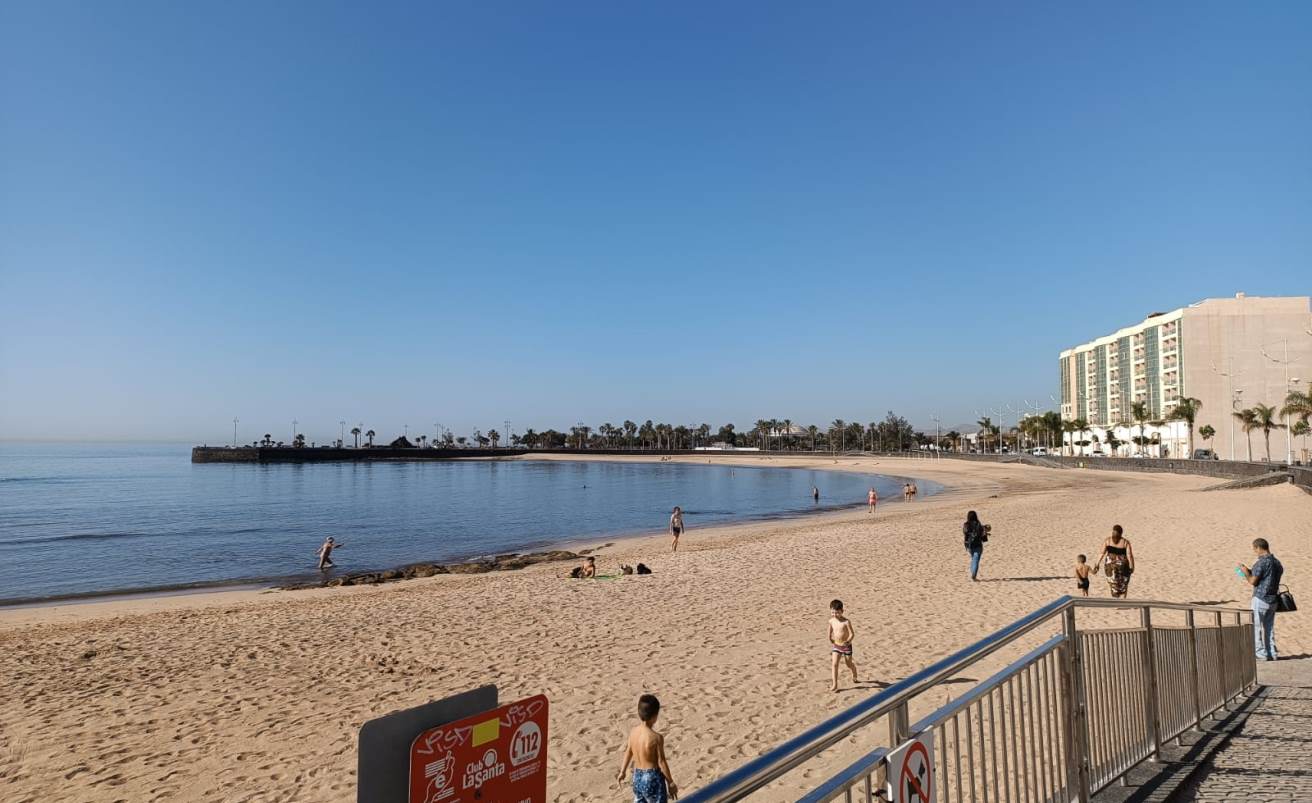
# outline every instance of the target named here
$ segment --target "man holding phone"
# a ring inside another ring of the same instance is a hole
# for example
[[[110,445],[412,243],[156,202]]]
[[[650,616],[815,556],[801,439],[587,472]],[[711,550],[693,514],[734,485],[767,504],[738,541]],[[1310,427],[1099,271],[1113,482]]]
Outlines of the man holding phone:
[[[1242,564],[1236,568],[1253,588],[1251,607],[1253,612],[1255,653],[1258,660],[1277,661],[1277,655],[1274,637],[1274,626],[1280,582],[1283,574],[1283,564],[1269,551],[1269,543],[1264,538],[1257,538],[1252,542],[1253,551],[1258,557],[1251,568]]]

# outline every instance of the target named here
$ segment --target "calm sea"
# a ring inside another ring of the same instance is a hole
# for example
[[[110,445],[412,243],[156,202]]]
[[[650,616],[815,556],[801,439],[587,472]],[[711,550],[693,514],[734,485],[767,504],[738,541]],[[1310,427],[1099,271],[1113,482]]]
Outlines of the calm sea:
[[[692,539],[697,528],[732,521],[793,515],[863,503],[872,484],[884,499],[899,495],[901,480],[873,475],[777,468],[748,468],[698,464],[529,461],[330,464],[191,464],[187,445],[95,445],[0,443],[0,603],[78,595],[315,577],[316,548],[330,534],[346,545],[333,556],[341,571],[387,568],[418,561],[451,561],[529,549],[580,537],[608,537],[664,530],[671,507],[681,504]],[[813,483],[822,491],[819,507],[809,497]],[[921,481],[922,494],[936,489]]]

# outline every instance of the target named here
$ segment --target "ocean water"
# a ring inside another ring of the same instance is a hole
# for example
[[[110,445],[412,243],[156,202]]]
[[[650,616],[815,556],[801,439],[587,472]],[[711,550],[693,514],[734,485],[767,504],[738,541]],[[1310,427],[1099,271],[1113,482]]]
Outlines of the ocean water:
[[[420,561],[452,561],[537,548],[579,537],[610,537],[664,531],[673,505],[683,506],[690,540],[698,528],[726,522],[804,514],[810,511],[863,504],[872,484],[884,499],[900,498],[901,479],[841,472],[675,463],[512,461],[304,464],[191,464],[187,445],[99,445],[0,443],[0,603],[83,595],[237,583],[259,583],[316,577],[316,551],[329,534],[345,545],[333,555],[339,572],[387,568]],[[819,506],[809,496],[813,483],[822,491]],[[923,495],[937,490],[931,483],[919,482]]]

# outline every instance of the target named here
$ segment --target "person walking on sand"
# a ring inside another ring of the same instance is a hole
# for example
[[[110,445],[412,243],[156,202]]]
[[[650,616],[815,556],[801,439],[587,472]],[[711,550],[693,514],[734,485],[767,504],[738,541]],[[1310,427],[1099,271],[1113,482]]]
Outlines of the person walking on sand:
[[[638,717],[642,723],[631,729],[624,747],[621,768],[616,779],[622,786],[630,765],[633,765],[632,786],[634,803],[664,803],[678,797],[678,788],[673,779],[665,754],[664,735],[654,730],[660,711],[660,702],[656,696],[644,693],[638,700]]]
[[[1074,573],[1077,580],[1077,590],[1081,591],[1084,598],[1089,596],[1090,581],[1089,579],[1091,567],[1086,562],[1086,556],[1080,553],[1077,557],[1077,561],[1074,569]]]
[[[679,544],[679,539],[684,530],[683,513],[680,506],[674,506],[669,525],[670,531],[672,538],[672,552],[676,552]]]
[[[1274,636],[1274,628],[1280,583],[1283,576],[1283,565],[1270,551],[1267,539],[1257,538],[1252,543],[1253,551],[1258,557],[1251,568],[1241,563],[1237,568],[1253,588],[1251,604],[1254,622],[1254,645],[1256,658],[1260,661],[1276,661],[1278,657]]]
[[[1113,526],[1111,536],[1105,540],[1102,552],[1095,567],[1095,571],[1101,566],[1108,580],[1110,593],[1113,598],[1125,598],[1128,593],[1128,586],[1135,567],[1135,560],[1132,545],[1123,535],[1123,529],[1119,524]]]
[[[319,559],[318,568],[324,570],[335,566],[331,559],[331,555],[334,549],[341,548],[343,544],[335,542],[334,538],[329,536],[321,546],[318,555]]]
[[[963,525],[963,542],[966,550],[970,556],[970,577],[972,581],[976,581],[985,544],[988,539],[988,528],[981,523],[976,511],[968,511],[966,522]]]
[[[845,663],[852,673],[853,684],[858,683],[858,673],[853,654],[854,629],[851,622],[844,614],[844,607],[842,601],[835,598],[830,605],[831,616],[828,622],[828,637],[831,647],[831,692],[839,692],[838,678],[840,662]]]
[[[868,512],[872,514],[876,512],[876,508],[878,501],[878,495],[875,488],[871,487],[868,492]]]

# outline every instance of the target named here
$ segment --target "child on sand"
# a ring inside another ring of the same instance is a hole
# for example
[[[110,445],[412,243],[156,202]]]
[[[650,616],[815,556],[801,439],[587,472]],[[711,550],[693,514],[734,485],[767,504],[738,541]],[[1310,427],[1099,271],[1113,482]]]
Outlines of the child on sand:
[[[638,716],[641,722],[630,731],[624,749],[621,768],[616,779],[622,785],[631,762],[633,766],[632,786],[634,803],[662,803],[678,797],[677,785],[673,780],[664,751],[664,736],[654,730],[660,710],[660,702],[654,695],[644,694],[638,700]]]
[[[831,646],[831,692],[839,691],[838,680],[840,662],[845,662],[852,674],[853,684],[858,682],[857,668],[853,658],[853,649],[854,629],[849,619],[844,616],[844,609],[842,601],[835,598],[830,605],[831,618],[828,623],[828,636]]]
[[[868,492],[868,509],[870,513],[875,513],[878,500],[878,496],[875,488],[871,487]]]
[[[1078,554],[1075,569],[1075,575],[1077,579],[1077,589],[1082,591],[1083,596],[1088,597],[1090,584],[1089,577],[1091,568],[1086,562],[1086,556],[1083,554]]]

